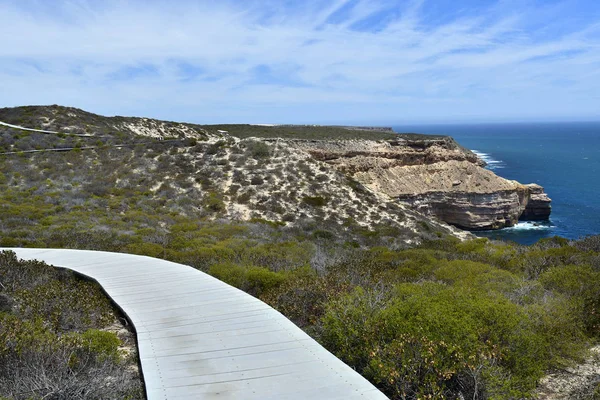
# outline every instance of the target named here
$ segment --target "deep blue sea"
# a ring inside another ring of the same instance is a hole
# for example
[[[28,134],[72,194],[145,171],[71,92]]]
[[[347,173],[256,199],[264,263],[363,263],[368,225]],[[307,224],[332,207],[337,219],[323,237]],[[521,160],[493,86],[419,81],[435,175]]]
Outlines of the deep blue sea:
[[[449,135],[453,137],[463,146],[479,153],[488,163],[488,168],[504,178],[516,180],[522,183],[536,183],[543,186],[552,200],[552,215],[549,223],[545,224],[522,222],[513,227],[491,232],[483,232],[478,235],[518,242],[524,244],[531,244],[542,238],[556,235],[568,238],[577,238],[588,235],[600,234],[600,122],[582,122],[578,123],[530,123],[508,124],[446,125],[404,125],[394,126],[395,132],[411,132]]]

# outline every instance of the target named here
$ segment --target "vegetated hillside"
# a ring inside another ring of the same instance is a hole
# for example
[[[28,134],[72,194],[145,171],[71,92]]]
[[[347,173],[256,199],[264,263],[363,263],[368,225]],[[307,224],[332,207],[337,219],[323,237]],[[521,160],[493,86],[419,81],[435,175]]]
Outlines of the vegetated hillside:
[[[380,198],[359,184],[305,153],[283,143],[215,136],[207,132],[203,138],[168,141],[152,140],[121,147],[106,145],[95,148],[61,152],[27,153],[42,136],[48,149],[65,139],[58,136],[33,133],[2,127],[4,143],[21,150],[20,154],[6,155],[0,159],[1,182],[6,190],[1,191],[3,232],[32,227],[16,241],[13,233],[3,241],[4,245],[22,245],[37,243],[49,246],[62,245],[52,236],[70,226],[72,233],[103,235],[106,230],[121,235],[128,243],[131,232],[150,228],[164,236],[178,220],[211,221],[224,218],[231,221],[267,220],[290,229],[306,229],[310,232],[318,231],[341,242],[350,241],[358,245],[370,243],[373,235],[384,239],[383,243],[398,247],[446,233],[459,233],[451,228],[406,209],[392,201]],[[76,118],[68,121],[76,125]]]
[[[120,251],[162,257],[197,267],[270,303],[394,399],[443,398],[507,399],[534,396],[539,379],[547,372],[585,359],[587,347],[599,339],[600,259],[598,237],[572,243],[557,237],[530,247],[490,242],[484,239],[461,242],[454,237],[459,232],[376,195],[349,177],[286,141],[236,138],[207,130],[204,138],[154,141],[125,147],[101,146],[95,149],[60,152],[23,153],[0,156],[0,245],[79,248]],[[3,133],[17,146],[31,133],[6,128]],[[577,389],[583,398],[594,391],[594,378]]]
[[[19,261],[13,252],[0,252],[0,399],[144,399],[143,387],[139,373],[134,335],[123,326],[124,319],[113,306],[97,284],[83,280],[69,271],[57,269],[40,262]]]
[[[128,117],[105,117],[74,108],[54,105],[52,106],[29,106],[10,108],[0,108],[0,121],[28,128],[59,132],[63,134],[88,134],[98,138],[115,138],[122,139],[126,138],[130,140],[137,136],[159,138],[190,138],[199,139],[206,138],[206,131],[199,127],[191,124],[183,124],[174,122],[160,121],[146,118]]]

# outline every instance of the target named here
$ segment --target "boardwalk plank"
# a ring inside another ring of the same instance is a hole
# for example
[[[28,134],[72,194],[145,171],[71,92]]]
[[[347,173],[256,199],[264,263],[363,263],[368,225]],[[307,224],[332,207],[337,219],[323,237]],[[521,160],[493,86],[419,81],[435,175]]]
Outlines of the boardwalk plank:
[[[275,400],[318,399],[387,399],[384,395],[365,379],[330,353],[278,312],[259,300],[208,275],[187,266],[163,260],[126,254],[78,250],[40,249],[6,249],[15,251],[20,258],[41,260],[56,266],[70,269],[96,280],[113,300],[129,317],[136,330],[141,364],[147,395],[150,400],[201,399],[271,399]]]

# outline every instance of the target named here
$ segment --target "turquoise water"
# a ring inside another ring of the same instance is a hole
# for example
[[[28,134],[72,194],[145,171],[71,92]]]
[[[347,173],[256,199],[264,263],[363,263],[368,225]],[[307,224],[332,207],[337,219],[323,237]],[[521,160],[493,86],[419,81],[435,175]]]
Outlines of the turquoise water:
[[[523,222],[514,227],[491,232],[483,232],[478,235],[514,241],[524,244],[531,244],[542,238],[557,235],[568,238],[577,238],[588,235],[600,234],[600,122],[587,123],[551,123],[456,125],[410,125],[394,126],[396,132],[412,132],[451,135],[463,146],[480,153],[488,162],[488,168],[504,178],[517,180],[522,183],[536,183],[542,185],[552,200],[552,215],[549,223],[543,224]]]

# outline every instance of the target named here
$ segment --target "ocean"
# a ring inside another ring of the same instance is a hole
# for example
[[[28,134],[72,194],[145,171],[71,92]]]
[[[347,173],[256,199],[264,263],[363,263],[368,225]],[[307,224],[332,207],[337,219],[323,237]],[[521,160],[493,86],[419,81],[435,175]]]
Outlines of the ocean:
[[[532,244],[540,239],[557,235],[565,238],[574,239],[589,235],[600,234],[600,122],[581,122],[577,123],[530,123],[454,125],[404,125],[394,126],[395,132],[408,132],[449,135],[455,138],[462,146],[470,149],[479,154],[488,163],[487,167],[499,176],[524,183],[536,183],[544,187],[546,192],[552,200],[552,213],[549,223],[520,222],[516,226],[495,231],[478,232],[477,235],[498,239],[514,241],[523,244]]]

